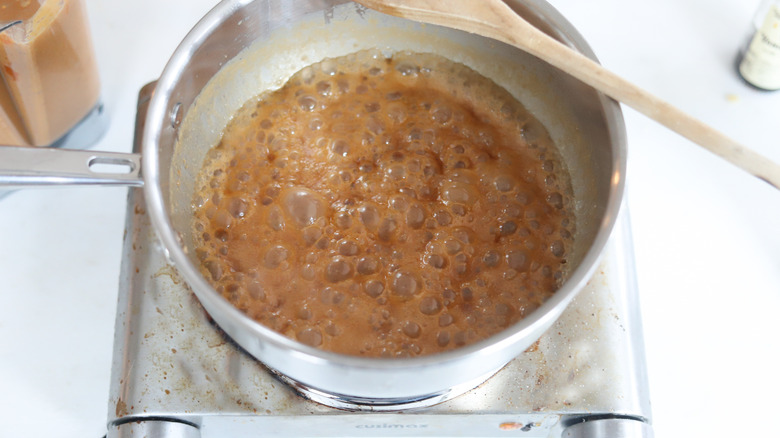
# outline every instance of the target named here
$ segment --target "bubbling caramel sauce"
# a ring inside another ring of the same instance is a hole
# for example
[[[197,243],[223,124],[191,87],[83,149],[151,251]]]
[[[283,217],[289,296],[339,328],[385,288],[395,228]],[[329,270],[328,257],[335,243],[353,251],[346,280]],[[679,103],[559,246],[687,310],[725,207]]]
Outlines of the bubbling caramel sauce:
[[[196,195],[194,229],[203,273],[223,296],[255,320],[289,337],[314,347],[346,354],[381,357],[406,357],[436,353],[472,343],[501,331],[533,311],[558,288],[563,278],[574,226],[568,177],[546,131],[509,93],[467,67],[432,54],[394,53],[391,58],[373,50],[313,64],[294,75],[283,87],[246,104],[231,120],[219,144],[210,151],[201,174],[202,190]]]

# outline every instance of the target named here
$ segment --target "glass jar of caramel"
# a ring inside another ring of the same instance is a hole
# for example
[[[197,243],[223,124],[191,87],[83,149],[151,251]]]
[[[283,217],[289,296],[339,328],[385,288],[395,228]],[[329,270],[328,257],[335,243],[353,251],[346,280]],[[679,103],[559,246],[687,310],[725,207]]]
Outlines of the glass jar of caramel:
[[[0,33],[0,145],[56,146],[89,117],[102,112],[98,71],[85,8],[83,0],[3,0],[0,6],[0,21],[11,25]],[[92,128],[101,131],[97,136],[93,131],[93,141],[98,139],[104,128]]]

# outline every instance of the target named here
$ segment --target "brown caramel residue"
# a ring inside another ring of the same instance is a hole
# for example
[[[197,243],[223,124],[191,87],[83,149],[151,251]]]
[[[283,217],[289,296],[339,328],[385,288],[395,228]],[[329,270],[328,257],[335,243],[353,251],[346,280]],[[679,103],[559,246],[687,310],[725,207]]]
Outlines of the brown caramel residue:
[[[243,106],[228,126],[219,145],[209,152],[201,177],[202,188],[196,197],[194,226],[203,273],[228,300],[255,320],[287,336],[314,347],[347,354],[386,357],[406,357],[439,352],[475,342],[499,332],[534,310],[558,288],[566,272],[566,257],[573,235],[569,182],[547,132],[510,94],[469,68],[430,54],[398,53],[389,58],[373,50],[315,64],[294,75],[285,86]]]

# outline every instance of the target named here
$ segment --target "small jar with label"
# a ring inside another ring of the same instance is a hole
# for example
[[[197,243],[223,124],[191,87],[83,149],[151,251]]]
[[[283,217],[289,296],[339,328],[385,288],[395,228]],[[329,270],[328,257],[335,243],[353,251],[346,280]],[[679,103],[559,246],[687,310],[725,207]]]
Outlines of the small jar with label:
[[[754,18],[752,36],[741,57],[738,66],[739,73],[747,83],[759,89],[769,91],[780,90],[780,0],[763,0]]]

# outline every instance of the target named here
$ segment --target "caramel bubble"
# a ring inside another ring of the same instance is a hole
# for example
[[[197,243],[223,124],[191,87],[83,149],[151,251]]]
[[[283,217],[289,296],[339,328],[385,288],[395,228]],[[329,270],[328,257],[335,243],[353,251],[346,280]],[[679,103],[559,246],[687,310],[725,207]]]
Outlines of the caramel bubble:
[[[325,211],[324,203],[320,196],[308,189],[301,187],[297,187],[286,190],[282,195],[283,206],[288,216],[293,219],[299,227],[303,227],[313,224],[318,218],[322,217]]]
[[[332,283],[337,283],[346,280],[352,276],[352,265],[344,258],[338,256],[333,258],[327,266],[326,271],[326,279]]]
[[[419,283],[413,274],[399,270],[392,278],[391,288],[394,293],[395,294],[402,297],[410,297],[416,294],[419,290]]]

